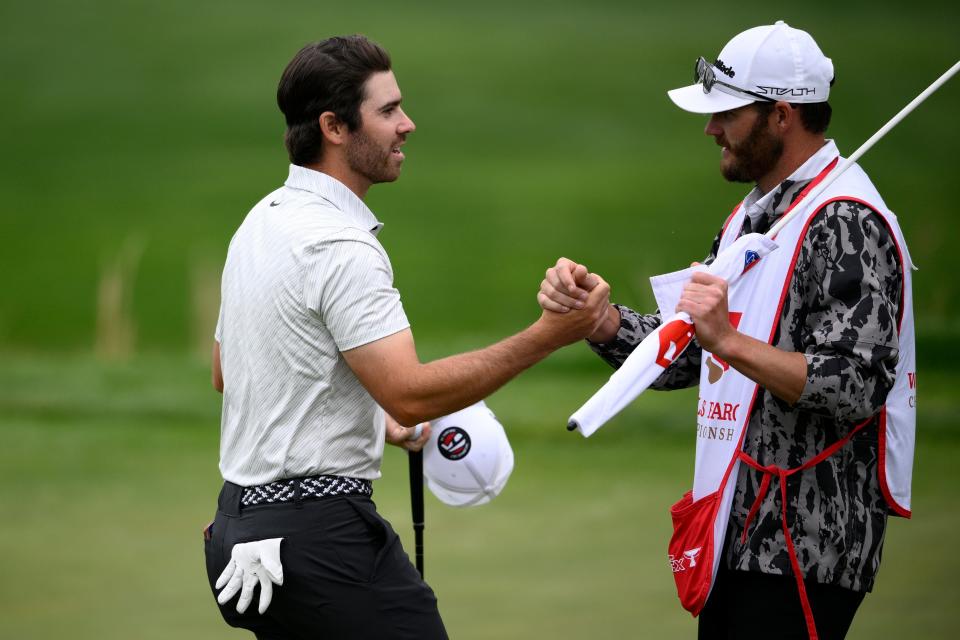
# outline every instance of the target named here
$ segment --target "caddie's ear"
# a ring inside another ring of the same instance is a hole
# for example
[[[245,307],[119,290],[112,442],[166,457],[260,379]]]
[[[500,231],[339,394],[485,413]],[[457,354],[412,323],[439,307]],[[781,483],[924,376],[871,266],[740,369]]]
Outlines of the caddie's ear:
[[[339,145],[344,143],[348,129],[346,123],[341,120],[331,111],[326,111],[319,115],[319,124],[323,135],[326,142],[335,145]]]
[[[799,113],[793,105],[785,101],[777,101],[772,112],[773,123],[779,130],[784,131],[792,127],[799,118]]]

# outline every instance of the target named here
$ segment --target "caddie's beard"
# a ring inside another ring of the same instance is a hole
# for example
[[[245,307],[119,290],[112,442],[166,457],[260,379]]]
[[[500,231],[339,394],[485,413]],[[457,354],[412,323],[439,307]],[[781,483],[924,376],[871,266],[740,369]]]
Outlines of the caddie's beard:
[[[379,147],[375,140],[366,134],[361,127],[352,133],[351,137],[346,149],[346,158],[351,169],[366,178],[372,184],[395,181],[400,175],[400,163],[392,155],[392,147]]]
[[[746,138],[735,144],[727,140],[728,155],[726,161],[721,161],[721,173],[727,181],[747,183],[755,182],[772,171],[783,154],[783,140],[770,133],[767,127],[767,118],[762,115],[758,115],[757,119]]]

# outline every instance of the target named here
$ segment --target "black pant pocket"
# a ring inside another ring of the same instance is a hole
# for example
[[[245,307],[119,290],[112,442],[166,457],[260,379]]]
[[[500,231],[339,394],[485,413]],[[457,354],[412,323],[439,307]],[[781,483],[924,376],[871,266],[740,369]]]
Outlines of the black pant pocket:
[[[378,514],[372,501],[367,498],[360,498],[356,499],[348,498],[347,501],[361,519],[366,522],[375,536],[377,550],[369,581],[375,580],[383,561],[399,542],[399,537],[393,530],[389,523]]]
[[[215,519],[204,532],[204,549],[206,568],[208,579],[211,589],[216,595],[215,583],[223,569],[226,567],[227,561],[224,557],[223,550],[223,539],[224,527],[223,516],[218,512]]]
[[[331,502],[324,510],[324,535],[327,543],[338,559],[344,573],[344,577],[351,581],[367,583],[373,580],[385,549],[389,543],[389,533],[381,521],[362,504],[355,504],[350,498],[343,498]]]

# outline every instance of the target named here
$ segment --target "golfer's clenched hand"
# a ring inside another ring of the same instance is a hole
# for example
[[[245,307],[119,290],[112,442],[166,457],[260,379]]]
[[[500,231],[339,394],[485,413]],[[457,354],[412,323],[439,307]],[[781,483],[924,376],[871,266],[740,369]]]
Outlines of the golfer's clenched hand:
[[[543,309],[560,313],[564,313],[572,309],[582,309],[587,300],[589,292],[602,280],[595,274],[590,274],[586,266],[574,262],[562,256],[554,266],[547,269],[538,294],[538,302]]]
[[[572,311],[576,312],[587,311],[591,302],[595,302],[594,312],[598,314],[596,322],[589,333],[580,337],[599,343],[606,342],[616,336],[620,321],[619,311],[609,303],[609,286],[599,275],[589,272],[586,266],[561,257],[554,266],[547,269],[537,297],[539,304],[544,311],[565,314]]]
[[[421,450],[429,439],[431,434],[431,427],[429,422],[423,423],[414,427],[408,428],[401,425],[388,414],[385,417],[385,437],[387,443],[414,452]]]
[[[609,285],[593,273],[588,275],[596,279],[596,283],[586,296],[579,308],[571,309],[564,313],[560,313],[544,308],[537,324],[546,331],[555,348],[576,342],[594,334],[599,326],[603,324],[606,317],[606,312],[609,307]]]

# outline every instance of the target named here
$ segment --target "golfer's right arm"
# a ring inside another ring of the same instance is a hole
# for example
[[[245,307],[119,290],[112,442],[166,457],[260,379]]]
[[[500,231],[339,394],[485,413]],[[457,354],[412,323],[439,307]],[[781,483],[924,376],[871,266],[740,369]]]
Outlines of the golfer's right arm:
[[[360,381],[381,407],[402,425],[409,426],[451,413],[486,397],[517,375],[561,347],[578,341],[595,332],[609,306],[607,284],[598,278],[596,284],[584,301],[583,308],[570,313],[560,314],[545,310],[537,321],[519,333],[483,349],[422,364],[417,356],[412,332],[408,329],[341,353]]]

